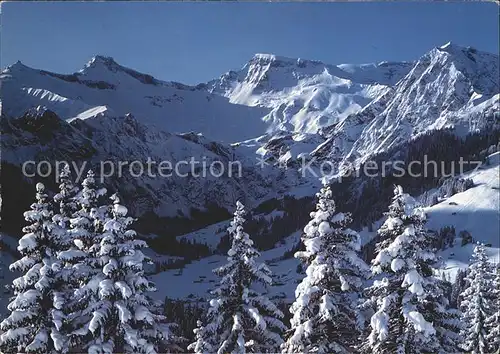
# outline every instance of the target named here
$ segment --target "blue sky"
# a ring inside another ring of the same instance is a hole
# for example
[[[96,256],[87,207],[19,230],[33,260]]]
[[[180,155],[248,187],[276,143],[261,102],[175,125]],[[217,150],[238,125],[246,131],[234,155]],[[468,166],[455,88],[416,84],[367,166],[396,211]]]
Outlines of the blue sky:
[[[62,73],[69,73],[79,70],[95,54],[112,56],[121,64],[153,75],[158,78],[193,84],[210,80],[231,69],[238,69],[256,53],[272,53],[286,56],[320,60],[332,64],[408,60],[416,59],[432,48],[450,41],[465,46],[469,45],[481,50],[498,53],[499,49],[498,7],[495,3],[462,2],[300,3],[229,3],[201,2],[193,3],[143,2],[8,2],[2,4],[1,31],[1,66],[5,67],[19,60],[29,66]]]

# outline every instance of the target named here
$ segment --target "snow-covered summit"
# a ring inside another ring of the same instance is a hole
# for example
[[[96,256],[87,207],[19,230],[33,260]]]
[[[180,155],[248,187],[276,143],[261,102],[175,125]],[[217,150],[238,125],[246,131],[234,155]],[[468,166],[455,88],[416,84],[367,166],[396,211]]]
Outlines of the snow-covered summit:
[[[85,68],[95,67],[95,66],[99,65],[103,65],[108,67],[119,66],[120,66],[114,59],[113,57],[109,56],[99,55],[97,55],[93,57],[85,64]]]
[[[145,74],[121,65],[115,61],[112,57],[98,55],[93,57],[90,61],[85,64],[84,68],[75,74],[88,80],[102,80],[114,84],[127,84],[129,80],[136,80],[147,85],[168,85],[168,83],[159,80],[148,74]],[[186,85],[186,89],[190,87]]]
[[[456,69],[468,77],[471,82],[474,92],[485,95],[491,95],[499,92],[499,59],[498,55],[486,52],[479,51],[472,47],[461,47],[450,42],[445,45],[430,52],[430,57],[439,57],[443,65],[454,65]]]
[[[298,58],[294,58],[283,56],[267,53],[256,53],[250,61],[249,63],[275,63],[272,65],[278,66],[282,66],[286,64],[292,65],[295,64],[306,66],[307,63],[312,64],[322,64],[321,61],[313,60],[305,60]]]
[[[230,71],[207,84],[211,92],[230,98],[230,102],[254,106],[268,107],[272,110],[264,119],[269,125],[268,131],[282,131],[316,133],[320,128],[334,123],[350,114],[358,111],[365,106],[381,92],[385,87],[393,85],[398,81],[410,70],[412,63],[396,63],[384,62],[377,64],[349,65],[329,65],[320,61],[286,57],[269,54],[255,54],[239,71]]]
[[[454,44],[450,41],[439,47],[440,49],[445,50],[453,47],[457,45]]]
[[[441,47],[433,49],[421,57],[404,77],[395,85],[387,89],[358,112],[347,117],[327,130],[329,151],[335,153],[335,157],[345,157],[352,161],[363,161],[373,154],[382,152],[420,134],[436,129],[453,128],[460,134],[478,130],[495,123],[495,115],[498,111],[499,83],[498,55],[482,52],[469,47],[465,48],[452,44],[447,44]],[[341,151],[334,151],[333,146],[340,147]]]
[[[23,70],[23,69],[28,67],[24,64],[19,60],[14,63],[14,64],[7,66],[8,67],[4,70],[10,72],[14,71],[14,72],[19,70]]]

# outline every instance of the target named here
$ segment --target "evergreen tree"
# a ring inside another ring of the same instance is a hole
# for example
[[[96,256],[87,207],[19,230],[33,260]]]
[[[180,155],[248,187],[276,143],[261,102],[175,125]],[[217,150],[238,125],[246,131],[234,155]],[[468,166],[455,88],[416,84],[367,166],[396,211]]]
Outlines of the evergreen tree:
[[[500,350],[500,264],[497,264],[495,268],[495,272],[493,284],[493,288],[489,294],[492,300],[491,305],[491,315],[485,319],[485,323],[487,334],[486,339],[488,343],[488,347],[491,353],[498,353]]]
[[[256,259],[261,254],[253,247],[253,243],[243,228],[245,210],[241,203],[237,201],[237,208],[230,226],[228,230],[232,239],[232,246],[228,253],[228,263],[214,271],[221,278],[220,285],[211,293],[215,296],[211,301],[207,316],[207,326],[197,328],[197,335],[201,336],[190,348],[196,347],[199,342],[208,348],[212,348],[214,353],[273,353],[277,351],[282,342],[281,333],[286,328],[281,321],[283,313],[264,295],[255,288],[258,283],[265,286],[272,283],[271,272],[266,265],[257,263]]]
[[[208,341],[207,329],[203,325],[201,321],[197,321],[197,327],[193,331],[195,335],[195,342],[192,343],[186,348],[196,354],[208,354],[212,353],[213,349],[212,345]]]
[[[461,311],[455,308],[452,308],[449,301],[443,293],[444,281],[436,279],[436,294],[434,298],[430,298],[428,311],[430,320],[434,322],[433,323],[439,343],[438,348],[440,354],[457,353],[462,352],[460,346],[462,339],[459,334],[462,328],[461,317]]]
[[[55,214],[52,219],[59,233],[61,242],[61,251],[67,250],[71,245],[73,241],[70,231],[70,221],[78,209],[76,198],[79,189],[72,182],[69,165],[65,164],[60,174],[60,179],[59,192],[53,196],[54,201],[59,207],[59,213]],[[52,333],[56,349],[65,353],[69,348],[67,338],[69,334],[64,331],[68,329],[66,325],[67,320],[63,310],[64,305],[72,298],[75,285],[72,280],[73,278],[73,269],[70,267],[65,267],[63,262],[63,266],[55,280],[53,292],[53,304],[54,310],[52,314],[55,327]]]
[[[3,260],[5,259],[3,256],[3,251],[2,236],[0,233],[0,283],[3,284],[4,276],[4,264]],[[3,298],[2,296],[3,294],[3,286],[1,286],[0,289],[0,302]]]
[[[359,234],[347,227],[351,222],[350,214],[337,213],[331,190],[325,185],[317,195],[318,201],[315,211],[311,213],[312,219],[304,229],[304,234],[302,240],[305,246],[305,251],[296,253],[295,257],[300,259],[307,267],[306,276],[298,286],[295,293],[296,299],[290,309],[293,316],[291,320],[291,335],[283,346],[283,353],[311,352],[318,353],[351,353],[361,329],[362,322],[358,309],[359,294],[362,289],[364,276],[368,266],[358,257],[360,246]]]
[[[494,314],[493,302],[499,300],[493,298],[492,279],[487,256],[485,252],[484,245],[478,244],[474,250],[472,262],[469,268],[469,271],[465,279],[467,286],[463,294],[461,305],[463,313],[463,322],[465,326],[461,334],[464,339],[463,348],[465,351],[476,354],[490,353],[492,348],[489,347],[487,319]]]
[[[452,285],[450,304],[453,308],[460,308],[461,295],[463,292],[466,286],[465,282],[465,278],[467,273],[466,270],[459,269],[456,275],[455,280]]]
[[[372,262],[372,272],[375,278],[373,285],[365,291],[371,297],[369,301],[375,305],[376,311],[370,321],[371,331],[361,347],[367,352],[380,353],[442,353],[457,352],[458,338],[455,333],[459,325],[458,314],[449,308],[445,294],[443,281],[434,276],[434,266],[439,260],[431,246],[433,241],[430,234],[425,229],[425,215],[419,211],[414,210],[415,200],[403,192],[401,186],[396,186],[392,203],[387,214],[387,219],[378,232],[381,240],[377,246],[377,256]]]
[[[82,183],[82,190],[76,197],[78,209],[69,220],[70,228],[67,234],[67,248],[58,254],[58,258],[65,264],[64,274],[68,291],[60,301],[58,308],[64,309],[64,320],[59,327],[60,347],[66,347],[84,349],[89,340],[85,326],[89,319],[89,308],[97,302],[97,295],[102,274],[100,260],[98,256],[100,242],[102,238],[103,229],[102,224],[103,219],[102,208],[98,203],[100,198],[106,193],[106,189],[98,187],[95,181],[94,173],[90,170]],[[67,217],[61,217],[61,222]],[[69,343],[63,343],[67,339]]]
[[[71,177],[71,173],[69,165],[65,164],[60,174],[59,192],[54,195],[54,202],[58,204],[60,212],[53,217],[54,222],[60,227],[65,230],[70,228],[70,220],[78,209],[78,206],[76,198],[78,192],[78,188],[74,184]]]
[[[99,239],[100,243],[97,247],[98,264],[102,265],[100,273],[96,274],[85,286],[86,290],[93,293],[93,301],[82,311],[81,315],[88,320],[84,323],[79,333],[91,337],[85,345],[89,353],[111,353],[115,352],[138,353],[155,353],[167,346],[171,336],[170,325],[163,323],[165,318],[158,314],[147,292],[156,291],[155,285],[144,276],[143,263],[148,260],[140,249],[148,246],[144,241],[136,239],[136,232],[128,228],[134,219],[127,216],[127,208],[120,204],[119,197],[115,194],[111,197],[113,204],[110,217],[104,222],[102,235]]]
[[[30,353],[52,353],[56,351],[51,335],[55,329],[52,314],[54,310],[53,299],[54,286],[60,266],[56,257],[56,253],[61,246],[58,232],[52,220],[52,212],[43,184],[39,183],[36,186],[36,202],[31,205],[31,210],[24,213],[25,220],[31,224],[23,228],[24,235],[19,241],[18,250],[21,254],[22,258],[12,264],[9,269],[24,274],[13,281],[14,297],[8,306],[10,314],[0,325],[0,329],[5,332],[0,336],[0,349],[7,353],[17,352]]]

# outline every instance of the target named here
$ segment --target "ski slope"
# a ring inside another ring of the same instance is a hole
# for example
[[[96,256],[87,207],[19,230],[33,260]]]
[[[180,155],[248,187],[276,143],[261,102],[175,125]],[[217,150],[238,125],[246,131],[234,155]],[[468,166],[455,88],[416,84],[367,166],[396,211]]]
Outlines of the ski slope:
[[[445,250],[441,253],[444,260],[444,272],[454,280],[457,271],[467,267],[473,252],[474,244],[469,244],[462,247],[458,236],[461,231],[468,231],[472,236],[474,241],[490,245],[486,250],[491,262],[500,263],[500,165],[500,151],[488,157],[489,165],[482,166],[479,170],[463,175],[474,180],[474,186],[466,191],[454,195],[438,204],[425,209],[428,217],[428,227],[436,231],[446,226],[455,226],[457,238],[454,247]]]

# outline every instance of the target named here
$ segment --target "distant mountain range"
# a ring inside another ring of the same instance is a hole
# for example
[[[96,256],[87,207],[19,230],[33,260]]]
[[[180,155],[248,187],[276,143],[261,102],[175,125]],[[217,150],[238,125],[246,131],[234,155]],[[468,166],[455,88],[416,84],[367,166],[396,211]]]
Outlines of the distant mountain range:
[[[415,61],[357,65],[331,65],[316,61],[286,58],[267,54],[257,54],[238,71],[229,71],[217,79],[194,86],[160,80],[120,65],[113,58],[96,56],[77,73],[66,75],[30,68],[19,62],[7,67],[0,75],[2,87],[2,161],[17,171],[24,160],[66,159],[96,163],[102,160],[164,159],[175,160],[206,156],[209,161],[241,161],[245,172],[241,178],[180,178],[158,179],[124,177],[119,181],[112,178],[109,183],[136,200],[131,209],[135,215],[153,214],[159,217],[189,217],[193,209],[205,210],[209,204],[231,211],[236,199],[242,199],[251,207],[284,193],[313,195],[319,183],[317,178],[302,178],[296,167],[298,158],[335,161],[340,170],[345,162],[362,163],[374,154],[383,152],[429,131],[451,127],[460,136],[498,123],[499,93],[499,56],[449,43],[430,51]],[[262,169],[256,167],[257,158],[265,159],[271,164]],[[286,170],[276,167],[277,163],[293,166]]]

